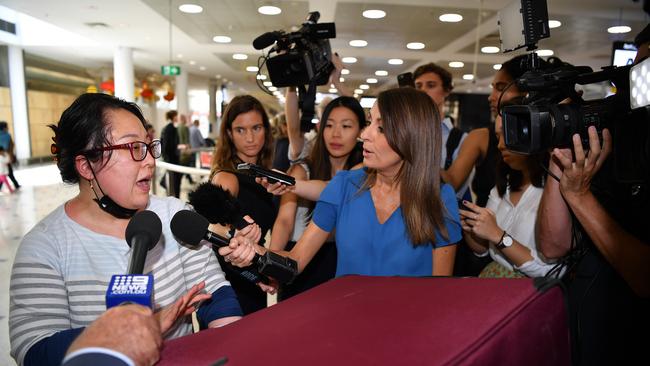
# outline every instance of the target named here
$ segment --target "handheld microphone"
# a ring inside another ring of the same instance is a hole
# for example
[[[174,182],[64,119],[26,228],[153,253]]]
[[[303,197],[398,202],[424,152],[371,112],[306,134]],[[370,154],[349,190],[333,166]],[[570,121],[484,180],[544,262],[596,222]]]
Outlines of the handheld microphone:
[[[187,244],[194,246],[200,245],[200,240],[206,240],[218,247],[228,246],[229,240],[219,235],[208,230],[209,221],[199,214],[188,210],[181,210],[175,214],[171,221],[171,229],[173,234],[181,241]],[[268,250],[262,257],[256,253],[253,259],[253,264],[257,264],[257,270],[253,269],[249,270],[233,266],[242,276],[252,282],[256,283],[262,281],[266,283],[267,279],[259,274],[274,277],[279,283],[291,283],[297,274],[297,262],[290,258],[279,255]]]
[[[220,186],[215,185],[209,182],[200,184],[193,192],[188,193],[188,203],[193,206],[194,210],[213,224],[218,223],[222,225],[233,225],[236,229],[240,230],[251,224],[243,218],[242,210],[236,198]]]
[[[253,42],[253,47],[257,50],[261,50],[273,44],[284,32],[278,31],[270,31],[272,32],[267,32],[257,37]]]
[[[129,222],[125,234],[126,241],[132,250],[127,275],[113,275],[109,284],[106,295],[106,307],[109,308],[123,304],[135,303],[152,308],[153,302],[153,277],[151,274],[147,275],[142,274],[146,257],[148,251],[154,247],[159,240],[162,232],[162,224],[159,218],[154,212],[146,210],[136,213]]]

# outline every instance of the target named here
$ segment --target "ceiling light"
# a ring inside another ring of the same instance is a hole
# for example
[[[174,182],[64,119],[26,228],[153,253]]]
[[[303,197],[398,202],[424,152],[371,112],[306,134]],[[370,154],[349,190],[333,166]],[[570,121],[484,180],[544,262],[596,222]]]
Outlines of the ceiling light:
[[[556,20],[549,20],[549,28],[557,28],[561,26],[563,24],[560,21]]]
[[[273,86],[270,86],[269,88],[268,86],[268,90],[272,92],[274,92],[278,90],[277,87]]]
[[[608,33],[614,34],[618,34],[627,33],[631,31],[631,28],[628,26],[612,26],[614,27],[609,27],[607,30]]]
[[[376,72],[375,70],[375,75],[378,76],[388,76],[388,72],[384,70],[377,70]]]
[[[403,64],[403,60],[402,59],[394,58],[395,59],[390,59],[388,60],[388,64],[395,65],[401,65]]]
[[[493,67],[494,70],[500,70],[502,66],[502,64],[494,64]]]
[[[266,80],[267,78],[267,76],[263,74],[259,74],[255,77],[259,80]]]
[[[232,55],[232,58],[236,60],[245,60],[249,57],[246,54],[236,53]]]
[[[262,6],[258,8],[258,12],[261,14],[268,15],[277,15],[281,13],[281,9],[279,7],[273,6]]]
[[[246,71],[251,72],[257,72],[259,70],[257,66],[247,66],[246,69]]]
[[[472,80],[474,79],[474,75],[472,74],[465,74],[461,77],[465,80]]]
[[[370,88],[369,85],[365,84],[361,84],[359,87],[359,89],[366,90]]]
[[[265,86],[269,87],[273,85],[272,82],[268,81],[266,81],[262,84]]]
[[[350,46],[355,47],[366,47],[368,43],[364,40],[351,40],[349,43]]]
[[[371,19],[378,19],[383,18],[386,16],[386,12],[382,10],[374,9],[370,9],[372,10],[366,10],[362,12],[363,17]]]
[[[443,14],[439,16],[439,20],[443,22],[458,22],[462,21],[463,17],[462,15],[453,13],[448,13],[450,14]]]
[[[364,91],[360,89],[355,89],[354,92],[356,94],[363,94]]]
[[[464,67],[464,63],[459,61],[453,61],[448,63],[449,67],[454,68],[460,68]]]
[[[344,81],[345,83],[345,79],[342,77],[340,77],[339,80],[339,82],[343,83]]]
[[[369,84],[374,84],[378,82],[379,81],[375,78],[369,78],[365,81]]]
[[[206,69],[206,67],[204,66],[200,66],[200,70],[203,71],[207,70]]]
[[[204,10],[201,6],[194,4],[183,4],[178,7],[178,8],[181,12],[193,14],[200,13]]]
[[[342,60],[343,63],[352,64],[357,62],[357,58],[353,57],[343,57]]]
[[[273,90],[273,95],[275,95],[277,97],[281,96],[282,93],[280,91],[276,90],[274,92]]]
[[[495,46],[486,46],[481,48],[481,52],[484,53],[489,54],[498,53],[500,50],[500,48]]]
[[[177,53],[177,58],[182,59],[183,58],[183,54],[179,53],[178,55]]]
[[[335,88],[332,88],[328,89],[329,93],[336,93],[339,91]]]
[[[190,65],[194,65],[197,63],[195,61],[191,60],[189,62]]]
[[[342,75],[346,75],[350,74],[350,70],[346,69],[342,69],[341,72]]]
[[[220,35],[218,36],[213,37],[213,41],[217,43],[229,43],[232,41],[231,37]]]
[[[419,50],[425,48],[425,46],[423,43],[419,42],[409,42],[406,47],[409,49],[415,50]]]
[[[541,49],[535,52],[539,55],[538,56],[548,57],[546,56],[552,56],[554,53],[554,51],[549,49]]]

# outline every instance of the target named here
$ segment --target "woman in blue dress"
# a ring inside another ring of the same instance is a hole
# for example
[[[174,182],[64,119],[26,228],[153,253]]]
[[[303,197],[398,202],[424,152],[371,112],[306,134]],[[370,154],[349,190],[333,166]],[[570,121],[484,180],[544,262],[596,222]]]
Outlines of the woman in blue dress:
[[[290,252],[278,252],[297,260],[300,272],[312,258],[335,228],[338,254],[336,276],[351,274],[383,276],[423,276],[452,274],[455,252],[455,244],[461,237],[458,209],[453,188],[447,184],[441,186],[440,173],[441,140],[439,114],[435,105],[425,93],[409,88],[400,88],[381,92],[370,113],[370,120],[360,136],[363,141],[363,169],[338,172],[322,193],[313,213],[313,219],[298,242]],[[245,239],[232,239],[230,246],[218,249],[226,260],[238,266],[249,266],[255,253],[264,254],[266,249]]]

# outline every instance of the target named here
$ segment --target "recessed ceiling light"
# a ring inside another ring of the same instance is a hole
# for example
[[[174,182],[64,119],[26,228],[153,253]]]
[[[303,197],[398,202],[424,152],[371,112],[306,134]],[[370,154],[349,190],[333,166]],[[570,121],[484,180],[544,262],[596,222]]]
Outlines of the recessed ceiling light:
[[[195,61],[191,60],[189,62],[190,65],[194,65],[197,63]]]
[[[342,62],[345,63],[350,64],[355,63],[357,62],[357,58],[353,57],[344,57],[343,59],[342,57]]]
[[[277,87],[273,86],[270,86],[269,88],[268,86],[268,90],[272,92],[274,92],[278,90]]]
[[[206,69],[206,67],[204,66],[200,66],[200,70],[203,71],[207,70]]]
[[[247,66],[246,69],[246,71],[251,72],[257,72],[259,70],[257,66]]]
[[[281,92],[277,90],[277,87],[275,91],[273,91],[273,94],[278,97],[281,96],[282,93]],[[276,87],[272,87],[268,89],[274,88]]]
[[[502,64],[494,64],[493,67],[494,70],[500,70],[502,66]]]
[[[378,76],[387,76],[388,74],[389,73],[385,70],[377,70],[376,72],[375,70],[375,75]]]
[[[546,56],[552,56],[554,53],[554,51],[549,49],[541,49],[535,52],[539,55],[538,56],[548,57]]]
[[[411,42],[406,45],[406,46],[408,49],[417,50],[424,49],[425,47],[424,43],[418,42]]]
[[[332,88],[328,89],[329,93],[336,93],[339,91],[335,88]]]
[[[355,47],[366,47],[368,43],[364,40],[351,40],[349,43],[350,46]]]
[[[454,68],[460,68],[464,67],[464,63],[459,61],[453,61],[448,63],[449,67]]]
[[[263,74],[260,74],[255,77],[259,80],[266,80],[267,78],[267,76]]]
[[[386,16],[386,12],[382,10],[374,9],[370,9],[372,10],[366,10],[362,12],[363,17],[371,19],[378,19],[383,18]]]
[[[183,4],[178,7],[178,8],[181,12],[193,14],[200,13],[204,10],[201,6],[194,4]]]
[[[343,83],[344,81],[345,83],[345,78],[341,77],[339,78],[339,82]]]
[[[472,80],[474,79],[474,75],[472,74],[465,74],[461,77],[465,80]]]
[[[485,46],[481,48],[481,52],[484,53],[490,54],[497,53],[500,51],[500,48],[495,46]]]
[[[272,82],[268,81],[266,81],[262,84],[265,86],[269,87],[273,85]]]
[[[178,55],[177,53],[177,58],[182,59],[183,58],[183,54],[179,53]]]
[[[365,81],[369,84],[374,84],[378,82],[379,81],[375,78],[369,78]]]
[[[342,75],[346,75],[350,74],[350,70],[348,69],[342,69],[341,72]]]
[[[462,15],[453,13],[449,13],[447,14],[443,14],[439,16],[439,20],[443,22],[458,22],[462,21],[463,17]]]
[[[365,90],[369,89],[369,85],[365,84],[361,84],[359,87],[359,89]]]
[[[258,8],[258,12],[261,14],[268,15],[277,15],[281,13],[281,9],[279,7],[273,6],[262,6]]]
[[[363,94],[364,91],[360,89],[355,89],[354,92],[356,94]]]
[[[549,23],[549,28],[557,28],[561,26],[563,24],[560,21],[556,20],[549,20],[548,25]]]
[[[232,55],[232,58],[236,60],[245,60],[249,57],[246,54],[236,53]]]
[[[213,41],[217,43],[229,43],[232,41],[231,37],[220,35],[213,37]]]
[[[388,64],[395,65],[401,65],[403,64],[403,60],[402,59],[394,58],[395,59],[390,59],[388,60]]]
[[[612,26],[614,27],[609,27],[607,30],[608,33],[614,34],[618,34],[627,33],[631,31],[631,28],[628,26]]]

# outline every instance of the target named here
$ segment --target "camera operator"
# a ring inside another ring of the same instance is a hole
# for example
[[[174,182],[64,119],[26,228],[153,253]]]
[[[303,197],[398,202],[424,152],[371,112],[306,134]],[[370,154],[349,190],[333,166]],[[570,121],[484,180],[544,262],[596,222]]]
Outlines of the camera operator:
[[[602,132],[602,146],[596,128],[589,128],[589,146],[586,152],[578,135],[573,135],[573,152],[569,149],[553,149],[549,171],[559,177],[559,182],[549,177],[545,186],[538,215],[537,232],[540,249],[547,258],[561,258],[570,265],[568,279],[569,318],[572,334],[574,364],[582,365],[617,364],[649,364],[650,358],[646,351],[650,320],[650,233],[647,229],[650,205],[647,191],[630,199],[626,182],[614,181],[615,171],[614,157],[629,141],[618,140],[606,128]],[[641,134],[649,132],[647,116],[636,120]],[[648,27],[636,39],[637,46],[648,44]],[[615,123],[633,124],[632,117]],[[647,187],[649,180],[646,169],[645,182],[638,187]]]

